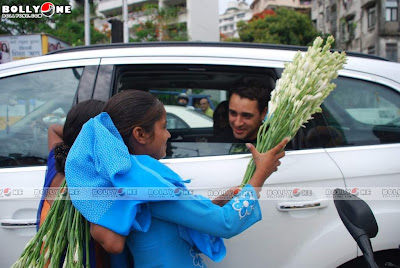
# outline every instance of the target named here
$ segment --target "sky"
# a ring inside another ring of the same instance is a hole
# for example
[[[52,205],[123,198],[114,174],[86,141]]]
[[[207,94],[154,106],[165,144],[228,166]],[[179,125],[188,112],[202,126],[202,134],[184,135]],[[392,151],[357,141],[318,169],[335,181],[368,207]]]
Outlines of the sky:
[[[220,14],[224,13],[227,7],[228,2],[233,1],[238,1],[236,0],[218,0],[219,2],[219,14]],[[246,3],[249,5],[254,1],[252,0],[246,0]]]

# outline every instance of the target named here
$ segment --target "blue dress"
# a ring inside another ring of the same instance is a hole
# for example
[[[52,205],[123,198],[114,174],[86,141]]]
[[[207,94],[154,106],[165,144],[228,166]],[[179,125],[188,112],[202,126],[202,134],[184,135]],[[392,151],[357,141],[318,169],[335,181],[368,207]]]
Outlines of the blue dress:
[[[55,167],[55,164],[54,149],[51,149],[48,156],[47,163],[47,167],[44,180],[43,191],[41,199],[39,203],[37,214],[36,227],[36,231],[38,231],[40,226],[40,220],[44,202],[46,197],[47,190],[50,186],[54,178],[57,173],[57,171]]]
[[[214,261],[221,261],[227,252],[222,238],[229,238],[240,233],[262,218],[256,194],[252,186],[248,185],[223,207],[219,207],[205,197],[188,194],[183,195],[176,193],[188,192],[182,179],[173,171],[157,160],[145,155],[130,155],[126,146],[107,113],[102,113],[85,124],[69,153],[65,168],[68,187],[79,187],[79,194],[71,195],[72,203],[90,222],[98,224],[127,237],[126,243],[134,257],[134,267],[205,267],[200,252]],[[150,194],[155,190],[163,189],[166,194],[160,198]]]

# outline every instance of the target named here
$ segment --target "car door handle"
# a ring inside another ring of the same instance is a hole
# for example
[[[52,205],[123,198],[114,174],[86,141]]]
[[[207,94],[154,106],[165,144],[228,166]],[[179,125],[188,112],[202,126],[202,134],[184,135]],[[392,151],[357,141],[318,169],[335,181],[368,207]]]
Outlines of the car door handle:
[[[286,202],[278,203],[277,206],[277,210],[280,211],[291,211],[302,210],[319,209],[324,208],[328,206],[328,200],[312,200],[314,201],[294,202]]]
[[[0,226],[4,228],[8,228],[12,229],[16,228],[20,228],[35,227],[36,225],[36,219],[3,219],[1,220],[0,221]]]

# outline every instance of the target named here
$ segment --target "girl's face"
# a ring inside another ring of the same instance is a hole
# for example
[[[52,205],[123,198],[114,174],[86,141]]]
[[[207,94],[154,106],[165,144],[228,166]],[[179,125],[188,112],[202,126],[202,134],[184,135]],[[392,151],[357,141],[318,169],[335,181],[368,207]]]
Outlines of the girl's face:
[[[151,141],[145,144],[145,149],[147,153],[147,154],[156,159],[160,159],[165,157],[166,155],[167,141],[171,136],[167,128],[166,113],[164,109],[163,117],[162,115],[161,119],[156,122],[154,128],[154,135]]]

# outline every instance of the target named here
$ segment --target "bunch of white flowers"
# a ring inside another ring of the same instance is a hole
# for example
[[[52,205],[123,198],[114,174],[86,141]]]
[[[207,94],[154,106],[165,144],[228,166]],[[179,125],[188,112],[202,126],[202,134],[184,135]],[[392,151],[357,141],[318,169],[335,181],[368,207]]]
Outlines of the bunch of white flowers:
[[[61,186],[56,199],[50,209],[46,218],[36,234],[26,246],[20,257],[10,268],[41,267],[52,267],[59,268],[63,263],[62,267],[90,267],[89,258],[90,227],[88,222],[73,205],[69,197],[67,190],[65,181]]]
[[[337,78],[339,70],[343,67],[346,62],[346,54],[336,52],[332,53],[330,50],[331,45],[334,41],[333,36],[329,36],[323,48],[323,38],[317,37],[312,46],[309,47],[306,53],[297,52],[292,62],[285,63],[285,67],[281,78],[277,80],[276,87],[271,94],[271,99],[268,104],[268,113],[263,124],[260,128],[258,132],[256,148],[260,152],[265,152],[273,148],[286,137],[293,138],[299,129],[301,127],[311,119],[313,114],[322,111],[320,107],[324,100],[336,86],[331,80]],[[249,162],[242,184],[242,187],[248,183],[255,170],[255,165],[253,159]]]

